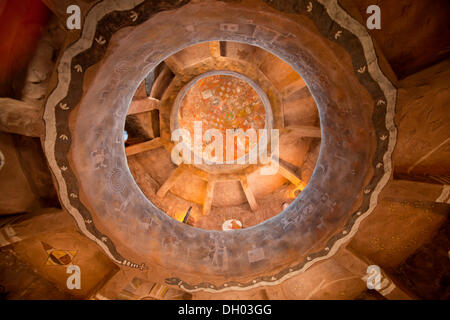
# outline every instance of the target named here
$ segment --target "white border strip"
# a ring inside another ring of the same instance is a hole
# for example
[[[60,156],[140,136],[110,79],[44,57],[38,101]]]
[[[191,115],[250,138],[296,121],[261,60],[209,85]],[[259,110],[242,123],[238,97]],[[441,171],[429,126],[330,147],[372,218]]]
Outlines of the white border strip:
[[[143,0],[107,0],[95,5],[87,14],[80,39],[64,51],[57,68],[58,82],[56,87],[47,100],[45,107],[43,119],[46,127],[44,143],[45,152],[51,169],[57,182],[61,201],[64,207],[75,219],[79,228],[90,239],[96,242],[113,261],[121,265],[122,261],[118,261],[111,253],[107,246],[90,232],[86,227],[85,222],[80,212],[71,205],[67,192],[67,186],[63,177],[62,172],[56,161],[55,154],[55,142],[57,138],[55,112],[57,105],[67,94],[71,78],[71,61],[77,55],[92,46],[97,26],[97,22],[112,11],[125,11],[130,10],[145,1]]]

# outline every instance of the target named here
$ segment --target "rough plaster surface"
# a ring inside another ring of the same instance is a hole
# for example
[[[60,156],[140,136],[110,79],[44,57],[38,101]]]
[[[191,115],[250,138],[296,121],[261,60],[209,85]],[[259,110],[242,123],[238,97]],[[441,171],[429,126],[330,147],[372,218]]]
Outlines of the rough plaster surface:
[[[273,3],[273,9],[258,1],[249,8],[241,3],[209,2],[183,5],[178,9],[153,15],[157,11],[174,8],[171,3],[146,1],[103,1],[94,6],[87,16],[81,38],[64,52],[58,67],[58,85],[48,98],[44,117],[46,124],[45,150],[58,184],[60,196],[64,206],[74,217],[83,233],[98,243],[115,262],[136,268],[149,268],[172,285],[178,285],[186,291],[244,289],[279,283],[305,270],[314,263],[329,257],[355,233],[360,223],[376,206],[378,194],[391,175],[391,156],[396,137],[393,115],[395,106],[396,90],[379,69],[371,39],[365,30],[332,0],[296,2],[286,1]],[[128,104],[141,80],[157,63],[181,47],[199,42],[219,39],[246,42],[263,47],[283,58],[303,77],[319,107],[323,136],[317,167],[308,186],[290,207],[281,214],[256,227],[227,233],[194,229],[172,220],[152,205],[139,190],[127,168],[122,139],[122,130]],[[116,29],[135,24],[101,63],[86,93],[81,92],[84,72],[106,53],[108,42]],[[272,14],[272,10],[284,11],[290,18]],[[103,158],[97,158],[103,166],[96,166],[95,152],[103,154]],[[93,105],[97,116],[92,118]]]

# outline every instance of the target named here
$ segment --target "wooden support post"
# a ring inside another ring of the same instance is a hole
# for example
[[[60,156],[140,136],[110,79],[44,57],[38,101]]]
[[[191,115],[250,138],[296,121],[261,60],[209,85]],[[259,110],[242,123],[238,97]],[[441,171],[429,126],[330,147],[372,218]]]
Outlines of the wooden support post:
[[[133,155],[147,151],[153,150],[163,146],[162,140],[158,137],[159,138],[152,139],[152,140],[141,143],[140,143],[126,147],[126,155],[129,156]]]
[[[165,92],[168,88],[169,87],[172,80],[173,80],[174,74],[171,70],[168,65],[164,64],[163,64],[160,72],[155,79],[150,90],[150,97],[161,100]]]
[[[240,179],[240,182],[246,197],[252,211],[256,211],[258,208],[258,206],[255,198],[253,193],[250,188],[248,184],[248,181],[246,176],[242,176]]]
[[[167,193],[175,184],[180,177],[185,171],[185,169],[183,166],[179,166],[172,172],[170,176],[166,181],[160,188],[157,193],[157,197],[163,198]]]
[[[221,56],[220,43],[219,41],[211,41],[209,44],[210,53],[213,58],[217,58]]]
[[[209,214],[211,210],[212,203],[214,192],[215,180],[210,180],[207,182],[207,186],[204,200],[203,205],[202,214],[205,215],[209,215]]]
[[[173,73],[177,75],[182,74],[183,69],[181,61],[178,60],[176,56],[177,55],[172,55],[164,61],[165,63],[170,69]]]
[[[287,179],[293,184],[297,186],[301,185],[302,183],[301,179],[293,172],[289,169],[280,163],[279,164],[279,173]],[[277,160],[273,160],[271,161],[275,161]]]
[[[146,98],[136,98],[132,100],[128,111],[127,115],[137,114],[151,111],[160,108],[160,100],[148,97],[144,97]]]

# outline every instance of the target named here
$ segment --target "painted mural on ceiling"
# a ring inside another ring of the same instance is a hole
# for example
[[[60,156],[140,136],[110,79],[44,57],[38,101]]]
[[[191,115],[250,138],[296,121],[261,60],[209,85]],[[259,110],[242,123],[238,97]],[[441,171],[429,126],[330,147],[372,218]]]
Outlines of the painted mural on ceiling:
[[[179,119],[180,127],[188,130],[192,137],[194,134],[194,124],[196,121],[201,122],[203,133],[209,129],[218,129],[224,138],[228,129],[235,130],[242,129],[244,132],[251,128],[256,130],[264,128],[266,119],[265,110],[264,106],[259,96],[253,88],[245,81],[236,77],[228,75],[212,75],[198,80],[189,90],[186,94],[181,104],[180,108]],[[249,141],[244,133],[240,133],[235,140],[234,151],[234,161],[238,158],[239,151],[247,154],[255,145]],[[210,142],[203,141],[203,152]],[[226,153],[226,144],[223,140],[224,158]]]
[[[44,242],[41,242],[44,249],[47,253],[47,260],[45,264],[46,265],[59,266],[63,266],[72,264],[73,259],[75,256],[77,252],[76,250],[61,250],[53,248],[52,246]]]

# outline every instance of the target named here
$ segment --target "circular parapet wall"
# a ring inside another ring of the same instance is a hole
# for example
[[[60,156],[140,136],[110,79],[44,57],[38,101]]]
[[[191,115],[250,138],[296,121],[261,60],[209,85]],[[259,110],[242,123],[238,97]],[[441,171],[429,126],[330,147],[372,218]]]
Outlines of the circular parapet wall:
[[[333,0],[277,2],[271,6],[263,2],[188,2],[124,0],[119,2],[106,0],[95,4],[87,15],[81,37],[63,52],[58,67],[58,83],[47,100],[44,117],[46,125],[45,150],[51,169],[56,179],[62,204],[76,220],[81,231],[100,246],[116,263],[149,272],[153,278],[189,291],[206,290],[213,292],[234,289],[243,290],[257,286],[276,284],[307,269],[311,264],[329,257],[356,232],[359,224],[376,206],[378,195],[391,175],[391,154],[395,144],[396,130],[393,121],[396,90],[380,70],[372,42],[364,27],[353,19]],[[253,228],[228,231],[209,231],[193,228],[173,220],[151,204],[139,189],[129,171],[124,151],[123,127],[130,100],[145,75],[161,61],[176,51],[193,44],[213,40],[225,40],[243,42],[259,46],[275,54],[291,65],[306,82],[318,105],[322,131],[321,151],[316,168],[308,186],[290,206],[280,214]]]

